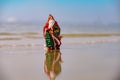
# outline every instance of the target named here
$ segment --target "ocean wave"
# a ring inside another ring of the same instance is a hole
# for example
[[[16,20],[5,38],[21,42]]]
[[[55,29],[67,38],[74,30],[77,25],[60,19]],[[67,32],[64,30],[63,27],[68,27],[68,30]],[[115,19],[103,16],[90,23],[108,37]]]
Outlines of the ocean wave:
[[[68,37],[105,37],[116,36],[120,36],[120,33],[83,33],[79,34],[62,34],[63,36]]]
[[[18,37],[15,38],[7,37],[5,38],[0,38],[0,41],[5,40],[21,40],[21,38],[16,38]]]
[[[20,40],[25,38],[32,39],[38,39],[42,37],[39,33],[35,32],[27,32],[19,33],[15,32],[17,33],[7,32],[0,32],[0,41],[3,40]]]
[[[20,32],[16,33],[18,32],[0,32],[0,37],[1,35],[8,36],[12,35],[10,36],[14,35],[12,36],[17,35],[39,35],[39,33],[35,32],[24,32],[18,33]]]
[[[120,42],[120,39],[116,39],[112,40],[97,40],[93,41],[95,40],[90,41],[86,41],[74,42],[66,42],[66,44],[98,44],[107,43],[111,43]]]
[[[23,47],[28,46],[26,47],[40,46],[44,45],[43,41],[44,43],[43,35],[37,32],[27,32],[21,33],[23,32],[19,33],[5,32],[0,32],[0,48],[7,47]],[[87,45],[91,44],[89,45],[93,44],[91,45],[95,44],[110,43],[120,42],[120,35],[119,33],[113,34],[112,33],[106,34],[101,33],[97,34],[99,33],[95,34],[86,33],[84,34],[62,34],[63,37],[62,42],[63,45],[70,44],[68,45],[75,44],[89,44]]]
[[[63,36],[68,37],[96,37],[109,36],[120,36],[120,33],[69,33],[65,34],[62,34]],[[42,35],[38,32],[0,32],[0,36],[14,36],[18,35],[16,36],[23,35],[23,36],[26,35],[40,35],[38,36]]]
[[[100,40],[94,40],[80,41],[67,41],[69,42],[66,41],[62,42],[62,45],[77,45],[75,44],[80,45],[93,45],[97,44],[110,43],[120,43],[120,39],[113,39],[107,40],[104,39]],[[27,40],[26,43],[22,43],[22,40],[19,44],[15,43],[10,44],[12,43],[8,44],[3,44],[5,43],[1,44],[0,43],[0,48],[7,47],[15,47],[13,48],[18,47],[29,47],[42,46],[45,44],[41,42],[39,43],[37,42],[35,43],[31,41],[32,42],[27,43]]]
[[[30,47],[37,46],[41,46],[41,44],[37,44],[29,43],[27,44],[0,44],[0,48],[7,47]]]

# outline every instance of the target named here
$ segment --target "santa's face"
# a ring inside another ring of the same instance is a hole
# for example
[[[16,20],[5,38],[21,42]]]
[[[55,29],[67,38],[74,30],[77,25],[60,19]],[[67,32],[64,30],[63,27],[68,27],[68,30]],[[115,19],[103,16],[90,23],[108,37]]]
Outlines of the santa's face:
[[[52,28],[55,22],[52,18],[50,21],[49,19],[49,24],[48,28]]]

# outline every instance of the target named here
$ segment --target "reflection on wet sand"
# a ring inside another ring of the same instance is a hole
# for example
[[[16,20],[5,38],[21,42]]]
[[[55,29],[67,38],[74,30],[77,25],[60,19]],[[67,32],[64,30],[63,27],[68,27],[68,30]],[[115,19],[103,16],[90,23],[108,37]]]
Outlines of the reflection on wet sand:
[[[60,74],[62,69],[61,64],[62,61],[61,54],[60,50],[51,50],[53,51],[48,51],[45,53],[45,57],[46,57],[44,61],[44,70],[45,74],[49,77],[49,80],[55,80],[58,75]]]

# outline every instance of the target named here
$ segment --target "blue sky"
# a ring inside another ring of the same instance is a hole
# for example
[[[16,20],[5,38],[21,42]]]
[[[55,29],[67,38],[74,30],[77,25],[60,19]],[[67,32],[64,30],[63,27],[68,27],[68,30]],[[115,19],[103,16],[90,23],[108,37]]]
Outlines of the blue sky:
[[[47,18],[49,13],[53,14],[57,21],[63,22],[76,23],[94,23],[98,22],[106,24],[113,23],[119,23],[119,13],[118,8],[119,6],[117,5],[118,1],[119,0],[0,0],[0,18],[1,16],[0,21],[17,22],[33,22],[38,23],[46,21]]]

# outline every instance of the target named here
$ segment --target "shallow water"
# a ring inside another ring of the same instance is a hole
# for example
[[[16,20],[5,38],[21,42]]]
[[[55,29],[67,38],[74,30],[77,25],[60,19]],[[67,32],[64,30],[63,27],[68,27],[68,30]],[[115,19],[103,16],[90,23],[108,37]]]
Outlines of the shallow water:
[[[120,42],[113,39],[117,39],[119,38],[114,38],[108,37],[110,38],[106,38],[102,37],[104,38],[63,38],[62,42],[61,51],[60,49],[62,61],[60,64],[61,68],[61,70],[57,76],[56,76],[55,80],[100,80],[117,80],[118,76],[119,78],[120,66],[120,58],[119,60],[120,54]],[[6,41],[9,42],[5,44],[5,40],[3,44],[8,45],[8,44],[11,46],[4,46],[0,48],[0,80],[49,80],[49,76],[44,72],[44,62],[46,59],[45,51],[43,45],[44,45],[44,41],[43,39],[31,40],[27,41],[27,38],[26,40],[18,41]],[[89,43],[89,42],[98,40],[110,40],[112,41],[105,42]],[[83,41],[88,42],[84,44],[81,43],[79,43]],[[20,46],[21,44],[21,42],[23,42],[24,46]],[[27,45],[26,47],[26,44],[34,44],[34,45]],[[36,44],[38,44],[40,45],[36,45],[35,45]],[[18,44],[17,45],[17,46],[14,45]]]

